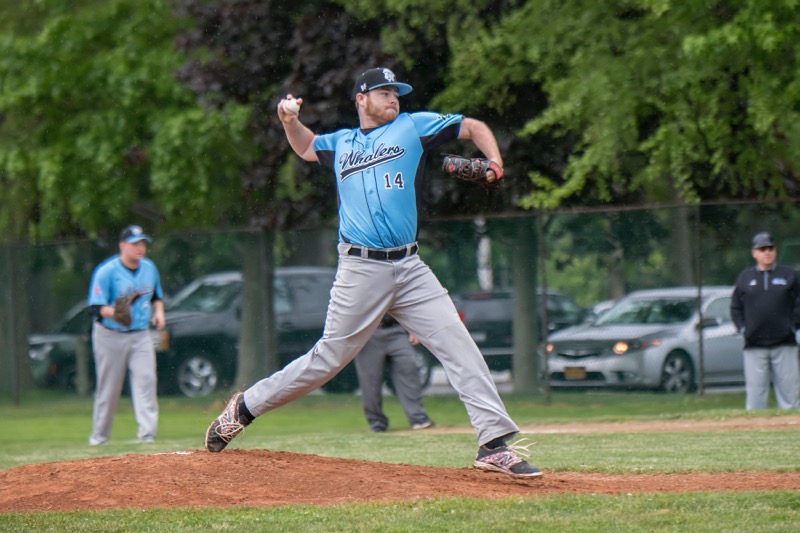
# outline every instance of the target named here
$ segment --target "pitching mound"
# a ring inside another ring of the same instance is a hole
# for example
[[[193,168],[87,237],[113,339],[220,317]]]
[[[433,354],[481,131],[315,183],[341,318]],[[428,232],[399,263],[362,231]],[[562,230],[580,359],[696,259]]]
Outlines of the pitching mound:
[[[139,454],[77,461],[26,465],[0,471],[0,511],[93,510],[128,508],[153,508],[250,506],[259,507],[298,504],[329,505],[353,502],[410,500],[454,496],[485,498],[511,496],[531,497],[556,493],[622,493],[767,490],[800,490],[800,472],[778,473],[659,474],[623,475],[546,472],[543,477],[520,481],[498,474],[480,472],[470,468],[443,468],[369,462],[263,450],[229,449],[217,455],[198,450],[153,454]],[[775,417],[766,422],[748,421],[748,428],[796,427],[797,417]],[[634,430],[630,424],[594,425],[594,432]],[[738,422],[724,422],[716,428],[722,430],[740,426]],[[699,422],[695,428],[683,426],[683,430],[710,429],[707,422]],[[586,428],[562,426],[561,431],[579,431]],[[638,428],[647,432],[656,428]]]
[[[466,468],[435,468],[340,459],[283,452],[232,449],[216,455],[200,450],[149,455],[131,455],[69,462],[28,465],[0,472],[0,511],[87,510],[130,508],[232,506],[276,506],[294,504],[330,505],[350,502],[404,500],[450,496],[478,497],[529,496],[557,493],[616,493],[800,489],[800,473],[743,473],[656,475],[619,475],[546,472],[542,478],[519,481],[497,474],[485,473]]]

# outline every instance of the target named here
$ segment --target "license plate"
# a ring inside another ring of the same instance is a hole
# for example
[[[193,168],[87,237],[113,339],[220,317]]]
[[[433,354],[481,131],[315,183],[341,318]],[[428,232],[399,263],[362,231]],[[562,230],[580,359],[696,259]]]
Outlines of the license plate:
[[[564,367],[564,375],[565,379],[570,380],[586,380],[586,369],[583,367]]]

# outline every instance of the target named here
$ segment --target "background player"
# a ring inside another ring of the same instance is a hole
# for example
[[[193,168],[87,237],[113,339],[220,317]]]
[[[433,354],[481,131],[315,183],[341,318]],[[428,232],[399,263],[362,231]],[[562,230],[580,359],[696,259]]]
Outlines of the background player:
[[[358,76],[353,92],[361,127],[317,136],[299,121],[297,112],[303,100],[289,97],[279,103],[278,114],[291,147],[305,161],[316,161],[335,172],[339,199],[339,259],[323,335],[310,351],[271,376],[234,395],[223,412],[207,428],[204,444],[209,451],[219,452],[256,417],[319,388],[352,360],[369,340],[383,316],[388,312],[410,333],[420,340],[441,362],[450,381],[464,403],[480,445],[473,466],[485,470],[498,471],[514,477],[534,477],[543,473],[520,457],[521,450],[506,442],[520,431],[506,411],[484,359],[461,320],[445,288],[417,254],[417,198],[428,152],[454,139],[471,140],[495,165],[486,177],[491,183],[502,176],[502,160],[493,132],[482,122],[459,115],[444,115],[430,112],[400,113],[399,97],[413,91],[410,85],[398,82],[392,70],[374,67]]]
[[[150,324],[161,330],[165,324],[162,290],[159,273],[153,262],[146,258],[147,244],[153,239],[144,233],[141,227],[132,225],[125,228],[121,233],[119,243],[120,253],[109,258],[95,268],[91,280],[88,303],[95,318],[92,334],[93,352],[96,369],[96,388],[94,402],[93,427],[89,445],[101,445],[108,441],[126,373],[130,372],[131,397],[138,428],[137,437],[140,442],[153,442],[157,432],[158,412],[155,350],[149,329]],[[117,299],[134,293],[140,295],[130,306],[130,325],[124,325],[115,320],[114,304]]]
[[[355,359],[355,364],[361,391],[362,401],[365,416],[372,432],[385,432],[390,424],[382,408],[382,391],[387,364],[388,365],[394,390],[412,429],[427,429],[433,425],[422,404],[422,382],[420,378],[416,355],[413,346],[419,344],[419,340],[407,333],[391,315],[385,315],[373,335]]]

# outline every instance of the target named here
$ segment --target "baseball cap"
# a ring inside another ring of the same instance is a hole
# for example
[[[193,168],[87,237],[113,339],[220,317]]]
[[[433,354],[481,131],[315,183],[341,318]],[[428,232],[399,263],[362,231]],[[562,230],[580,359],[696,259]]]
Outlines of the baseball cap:
[[[397,88],[398,92],[398,96],[403,96],[413,91],[413,89],[410,85],[403,83],[397,81],[394,72],[387,68],[379,68],[381,67],[368,70],[362,73],[357,79],[354,86],[352,97],[354,98],[359,93],[364,93],[380,87],[389,86],[393,86]]]
[[[761,232],[756,234],[753,238],[752,243],[752,248],[755,249],[764,247],[768,247],[775,246],[774,242],[771,235],[767,232]]]
[[[135,243],[144,240],[152,243],[152,238],[148,235],[144,233],[141,227],[136,225],[129,225],[123,229],[120,235],[120,240],[129,243]]]

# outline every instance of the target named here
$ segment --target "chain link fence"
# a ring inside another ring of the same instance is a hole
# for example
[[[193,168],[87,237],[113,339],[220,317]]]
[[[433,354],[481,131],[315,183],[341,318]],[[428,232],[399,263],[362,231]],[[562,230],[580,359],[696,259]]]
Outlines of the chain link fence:
[[[542,213],[457,220],[429,220],[420,225],[420,253],[453,296],[466,323],[493,368],[512,368],[515,339],[533,332],[524,342],[546,345],[551,337],[568,326],[594,320],[620,298],[638,290],[676,287],[731,286],[740,270],[754,263],[750,253],[750,239],[757,231],[770,231],[778,243],[778,262],[800,268],[800,238],[796,230],[800,211],[794,203],[755,203]],[[117,243],[84,240],[29,246],[4,246],[0,251],[0,272],[3,278],[3,348],[1,389],[16,397],[20,388],[34,383],[57,387],[75,387],[74,377],[62,377],[47,359],[71,335],[87,335],[86,323],[70,323],[85,304],[91,272],[100,261],[117,252]],[[155,235],[147,255],[158,265],[168,300],[188,284],[213,272],[242,272],[247,254],[254,254],[252,233],[241,231],[186,231]],[[274,267],[336,267],[336,227],[326,227],[307,230],[274,233]],[[540,304],[537,322],[520,323],[513,301],[519,297],[519,286],[528,291],[537,286],[536,299]],[[562,365],[558,379],[564,380],[566,365]],[[488,317],[498,324],[479,324]],[[574,369],[578,378],[587,376]]]

